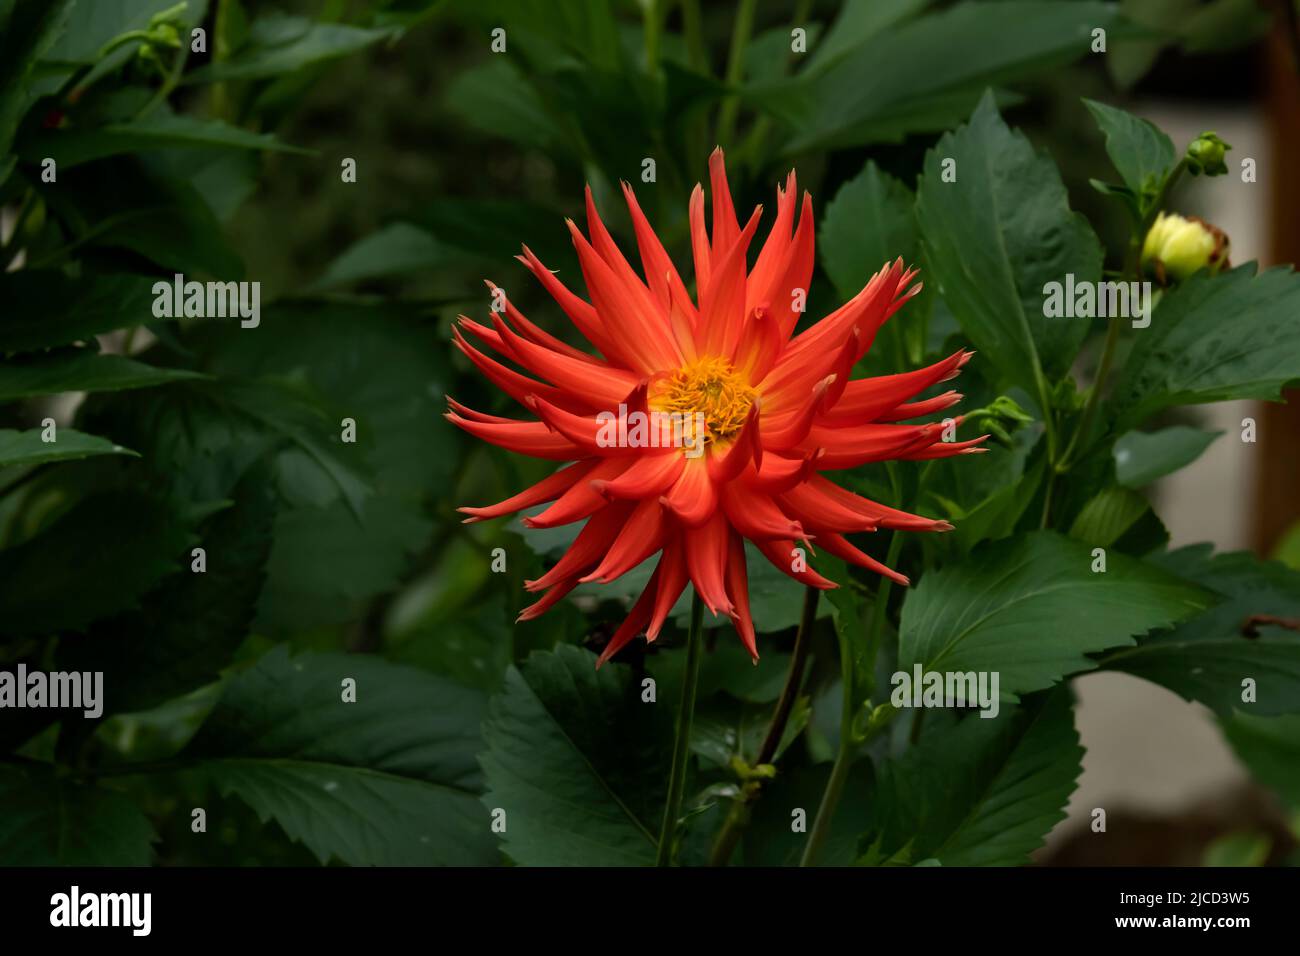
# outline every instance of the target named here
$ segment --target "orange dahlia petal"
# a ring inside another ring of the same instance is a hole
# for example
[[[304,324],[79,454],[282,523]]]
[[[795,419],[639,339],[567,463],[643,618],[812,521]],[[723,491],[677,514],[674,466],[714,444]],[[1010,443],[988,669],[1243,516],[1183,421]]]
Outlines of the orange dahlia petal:
[[[605,320],[605,330],[630,368],[645,374],[681,366],[683,359],[664,322],[643,302],[636,298],[570,220],[569,227],[593,304]]]
[[[666,538],[668,527],[662,506],[657,499],[647,499],[638,503],[597,567],[581,579],[584,583],[591,581],[609,583],[637,566],[661,548]]]
[[[552,505],[537,515],[524,517],[521,522],[527,527],[540,529],[562,526],[588,517],[606,505],[608,501],[594,486],[596,482],[618,477],[631,464],[628,458],[616,459],[603,459],[558,497]]]
[[[621,498],[626,499],[658,498],[674,484],[685,465],[686,460],[679,450],[672,449],[658,453],[641,456],[635,459],[620,476],[611,480],[594,480],[590,483],[596,491],[607,499]]]
[[[496,330],[519,364],[564,390],[577,396],[594,407],[605,408],[615,405],[637,385],[638,378],[631,373],[602,364],[585,362],[528,341],[509,330],[499,315],[493,314],[492,319]]]
[[[501,421],[486,421],[469,419],[453,411],[446,413],[444,417],[466,431],[490,443],[519,453],[546,460],[569,461],[588,457],[579,446],[553,431],[541,422]]]
[[[743,539],[739,534],[732,532],[728,539],[728,552],[726,570],[726,592],[735,607],[731,616],[737,632],[746,648],[756,662],[758,658],[755,631],[751,614],[748,593],[746,558]]]
[[[689,577],[681,534],[674,534],[665,546],[657,570],[659,577],[657,591],[650,620],[646,629],[647,641],[655,641],[668,615],[686,587]]]
[[[600,655],[596,664],[598,668],[636,637],[649,622],[658,587],[660,571],[657,567],[649,583],[630,610],[629,614]]]
[[[703,458],[687,460],[680,475],[662,499],[663,504],[688,528],[700,526],[712,517],[717,507],[717,488],[709,476],[707,465]]]
[[[521,510],[556,499],[587,477],[601,463],[596,459],[589,459],[566,466],[524,491],[494,505],[481,507],[459,507],[457,511],[471,516],[463,520],[465,524],[515,513]]]
[[[727,595],[725,583],[728,546],[729,526],[721,511],[715,511],[712,517],[701,526],[684,531],[687,566],[690,578],[705,605],[716,615],[720,613],[729,614],[735,609]]]

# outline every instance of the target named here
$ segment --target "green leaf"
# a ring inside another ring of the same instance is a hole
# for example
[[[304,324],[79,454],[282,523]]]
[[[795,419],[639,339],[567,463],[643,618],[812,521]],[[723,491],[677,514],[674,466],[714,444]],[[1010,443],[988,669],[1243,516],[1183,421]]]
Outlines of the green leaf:
[[[43,429],[32,429],[24,431],[0,429],[0,467],[42,464],[47,462],[77,459],[101,455],[135,455],[135,452],[102,438],[69,429],[63,429],[56,432],[56,442],[46,442],[41,439]]]
[[[1135,195],[1144,199],[1138,213],[1143,213],[1176,163],[1177,155],[1171,139],[1151,123],[1123,110],[1084,98],[1084,102],[1105,135],[1107,152],[1124,182]]]
[[[475,593],[458,578],[447,581],[439,580],[435,585],[447,589],[449,602],[460,601],[465,604],[437,617],[436,621],[406,627],[394,638],[390,615],[386,636],[385,655],[394,661],[413,665],[447,677],[459,683],[493,693],[501,687],[512,657],[512,628],[499,602],[475,600]],[[440,566],[448,563],[447,555],[460,545],[449,545],[444,551]]]
[[[869,161],[858,175],[844,184],[826,209],[818,239],[818,246],[822,251],[823,265],[841,299],[846,300],[856,295],[882,266],[901,256],[914,262],[917,245],[917,230],[913,212],[913,196],[904,184],[881,171],[874,161]]]
[[[870,800],[871,822],[860,842],[866,849],[864,862],[938,860],[943,866],[1008,866],[1025,864],[1054,825],[1065,818],[1065,806],[1080,774],[1083,751],[1074,727],[1070,693],[1060,688],[1035,705],[1005,710],[996,718],[986,719],[971,714],[952,726],[928,726],[920,745],[878,767],[878,782]]]
[[[81,500],[33,538],[0,552],[0,579],[6,583],[0,594],[0,634],[49,634],[65,630],[80,630],[93,621],[135,606],[142,595],[179,566],[188,551],[189,534],[170,509],[156,499],[134,492],[107,492]]]
[[[256,336],[214,333],[205,367],[219,375],[303,376],[334,412],[330,449],[340,451],[337,423],[346,415],[356,422],[358,440],[356,448],[374,482],[357,521],[335,498],[332,484],[319,500],[297,500],[280,516],[259,626],[284,633],[311,623],[342,622],[356,615],[364,601],[393,586],[407,569],[411,553],[428,543],[430,501],[444,502],[463,440],[441,418],[451,373],[445,342],[411,310],[393,306],[296,303],[268,308]],[[281,481],[301,499],[307,481],[295,481],[297,455],[281,458]]]
[[[181,756],[195,762],[195,774],[249,804],[263,820],[274,819],[291,838],[306,845],[323,863],[334,858],[352,865],[486,865],[497,861],[489,816],[477,800],[481,779],[473,758],[481,745],[478,727],[486,703],[482,695],[429,674],[363,655],[303,654],[292,658],[282,644],[230,681],[207,721]],[[344,680],[355,680],[355,702],[343,702]]]
[[[148,866],[153,858],[151,845],[156,838],[149,821],[129,797],[114,791],[83,785],[56,775],[48,767],[0,764],[0,858],[8,866]]]
[[[181,369],[169,369],[152,366],[118,355],[97,353],[94,349],[70,347],[49,352],[15,357],[0,365],[0,403],[35,396],[81,391],[85,392],[112,391],[152,387],[182,380],[202,378],[199,373]]]
[[[875,682],[875,660],[868,657],[867,635],[871,627],[871,618],[878,604],[876,600],[867,600],[860,585],[843,564],[826,567],[826,575],[841,586],[826,593],[825,598],[834,608],[833,621],[842,656],[847,647],[851,667],[850,674],[841,673],[840,678],[850,682],[848,705],[856,719],[864,706],[870,705]]]
[[[1111,647],[1133,644],[1133,637],[1182,619],[1206,606],[1209,598],[1199,589],[1159,569],[1117,553],[1108,553],[1105,573],[1094,573],[1091,548],[1051,532],[1037,532],[978,548],[966,562],[928,572],[904,602],[900,627],[899,670],[910,671],[919,663],[925,671],[998,672],[1003,698],[1049,687],[1063,677],[1097,665],[1085,655]]]
[[[1123,671],[1165,686],[1186,699],[1199,701],[1224,716],[1244,706],[1264,716],[1300,713],[1300,635],[1289,628],[1262,622],[1249,629],[1245,623],[1254,615],[1271,615],[1285,619],[1300,619],[1300,574],[1274,562],[1262,562],[1246,552],[1212,555],[1211,544],[1182,548],[1151,560],[1164,569],[1223,597],[1218,604],[1169,631],[1144,638],[1135,646],[1105,654],[1098,662],[1102,668]],[[1256,702],[1244,703],[1244,680],[1254,681]]]
[[[1088,318],[1046,317],[1047,283],[1064,283],[1069,273],[1077,284],[1101,279],[1102,247],[1085,219],[1069,209],[1066,192],[1052,159],[1036,153],[1025,136],[1008,128],[999,116],[991,97],[985,97],[967,125],[945,136],[927,153],[916,206],[929,273],[969,339],[1009,382],[1019,385],[1042,404],[1047,398],[1043,374],[1051,381],[1068,370],[1088,329]],[[956,182],[943,182],[943,163],[955,159]]]
[[[236,490],[233,505],[216,513],[200,530],[199,542],[205,553],[205,571],[195,573],[190,565],[143,598],[139,609],[95,623],[84,637],[66,639],[57,649],[60,670],[104,672],[104,714],[142,711],[215,680],[248,635],[264,579],[276,506],[265,469],[250,470]]]
[[[526,59],[548,70],[577,63],[586,63],[605,71],[619,70],[624,50],[618,36],[618,23],[613,5],[582,0],[552,0],[545,4],[520,4],[512,0],[459,0],[460,12],[483,26],[483,44],[489,43],[488,29],[509,24],[507,52],[514,50],[516,44],[526,51]]]
[[[269,14],[260,17],[252,23],[247,43],[236,50],[229,59],[200,68],[186,75],[186,83],[207,83],[231,80],[266,79],[346,56],[396,35],[392,28],[370,29],[336,23],[316,22],[306,18]]]
[[[228,242],[222,226],[194,186],[184,177],[169,176],[140,162],[136,156],[116,156],[61,171],[57,184],[40,185],[40,193],[53,213],[68,227],[70,241],[83,243],[82,254],[92,250],[127,250],[170,272],[181,272],[189,279],[208,276],[224,280],[241,280],[245,269],[238,253]]]
[[[1105,57],[1108,70],[1121,88],[1129,89],[1151,69],[1164,49],[1176,45],[1187,53],[1201,53],[1243,46],[1253,38],[1263,36],[1272,21],[1269,10],[1250,0],[1122,0],[1120,7],[1126,20],[1139,26],[1132,38],[1114,37]]]
[[[330,419],[309,387],[287,380],[232,380],[181,382],[159,390],[97,400],[84,408],[81,423],[93,431],[111,434],[137,450],[153,466],[155,479],[178,502],[227,499],[244,471],[272,447],[281,451],[276,470],[282,490],[291,492],[296,504],[305,500],[319,508],[341,497],[355,516],[360,514],[372,491],[357,446],[341,442],[339,425]]]
[[[860,46],[928,6],[932,0],[877,0],[870,3],[846,3],[842,5],[825,38],[819,42],[810,41],[811,58],[806,69],[810,74],[822,70],[845,57],[854,54]],[[783,30],[788,48],[789,32]]]
[[[530,246],[549,268],[560,271],[563,276],[578,275],[577,262],[570,239],[565,233],[561,216],[553,210],[534,203],[510,200],[441,199],[426,205],[411,217],[414,222],[427,230],[460,264],[481,266],[488,265],[506,275],[505,269],[512,265],[522,243]],[[510,281],[497,280],[509,292],[510,285],[535,281],[516,268]]]
[[[5,323],[0,328],[0,352],[28,351],[85,341],[99,334],[152,321],[153,280],[141,277],[120,275],[71,278],[53,270],[24,270],[0,276],[0,298],[6,305]]]
[[[223,334],[213,344],[204,368],[217,375],[287,376],[298,373],[338,412],[357,420],[359,449],[373,471],[378,489],[406,499],[443,494],[459,453],[459,439],[442,417],[452,374],[448,346],[432,323],[424,322],[416,309],[395,306],[294,303],[267,308],[256,335]],[[329,423],[336,442],[338,420]]]
[[[324,273],[308,287],[310,291],[317,291],[368,280],[436,268],[445,265],[449,258],[448,252],[426,231],[410,224],[398,222],[383,228],[352,245],[329,264]]]
[[[1188,426],[1172,426],[1149,433],[1130,431],[1115,442],[1114,453],[1117,481],[1129,488],[1141,488],[1192,463],[1224,432],[1208,432]]]
[[[1272,789],[1292,808],[1300,809],[1300,714],[1266,717],[1235,710],[1221,718],[1221,728],[1234,750],[1258,781]]]
[[[702,699],[722,694],[744,703],[770,705],[776,701],[782,691],[789,668],[790,657],[788,653],[762,648],[759,660],[755,662],[739,640],[729,636],[705,654],[700,666],[697,696]],[[645,659],[646,671],[658,681],[660,700],[671,699],[681,686],[685,661],[682,654],[652,654]]]
[[[667,756],[661,745],[672,738],[666,725],[668,706],[642,703],[640,685],[631,670],[615,664],[596,670],[594,654],[563,644],[551,653],[533,653],[521,668],[508,671],[505,689],[493,698],[483,733],[487,749],[480,759],[488,782],[485,806],[506,810],[505,851],[520,865],[643,865],[653,862],[667,776]]]
[[[1012,434],[1010,448],[993,444],[987,454],[934,461],[922,491],[923,501],[932,500],[937,504],[923,509],[923,513],[948,518],[957,526],[954,532],[924,537],[921,545],[941,559],[930,563],[948,563],[971,551],[981,541],[1009,537],[1034,498],[1047,465],[1042,439],[1031,430],[1023,429]],[[978,371],[971,369],[972,379],[962,383],[969,397],[971,386],[979,395]],[[979,398],[967,399],[974,406]]]
[[[31,76],[34,64],[51,46],[65,29],[74,5],[70,0],[48,0],[13,6],[7,11],[0,29],[0,158],[8,154],[18,124],[38,95],[32,88]],[[0,185],[4,182],[11,167],[0,166]]]
[[[742,847],[745,865],[753,867],[798,866],[808,838],[806,833],[792,832],[792,812],[802,808],[810,817],[814,816],[830,777],[830,764],[803,766],[788,760],[788,766],[782,766],[776,778],[765,787],[762,797],[752,805],[752,820],[745,832]],[[861,761],[850,767],[840,802],[836,809],[819,861],[821,866],[846,866],[852,864],[857,855],[857,837],[871,821],[871,768],[869,762]]]
[[[744,66],[744,81],[746,85],[757,85],[779,82],[792,70],[791,59],[802,60],[803,56],[792,52],[793,39],[791,26],[781,25],[763,31],[753,36],[747,47]],[[813,56],[824,47],[820,39],[822,25],[815,22],[800,23],[805,32],[804,39],[808,50],[814,51]],[[714,82],[697,74],[687,73],[689,77],[703,84]],[[689,55],[683,47],[682,63],[689,61]]]
[[[320,509],[306,504],[284,510],[277,521],[274,546],[268,566],[268,579],[256,623],[258,630],[279,635],[294,634],[306,628],[342,623],[362,617],[368,599],[394,587],[407,569],[412,554],[429,539],[430,521],[390,497],[369,497],[358,521],[341,500]]]
[[[1069,531],[1069,537],[1085,544],[1090,548],[1111,548],[1149,509],[1149,504],[1143,496],[1129,489],[1116,487],[1104,489],[1088,501],[1075,519]]]
[[[1300,571],[1300,520],[1292,524],[1281,536],[1274,548],[1271,558],[1280,562],[1294,570]]]
[[[460,72],[448,87],[445,99],[448,108],[470,127],[495,137],[503,137],[522,146],[548,151],[569,152],[572,146],[532,85],[503,57],[492,57],[485,63]]]
[[[1044,0],[1010,0],[1006,2],[967,3],[912,20],[895,29],[881,31],[833,61],[829,67],[787,82],[746,91],[755,106],[772,111],[794,130],[784,150],[789,153],[899,139],[909,133],[938,131],[967,115],[986,86],[1015,82],[1090,55],[1091,30],[1111,27],[1118,17],[1115,5],[1092,2],[1055,3]]]
[[[1290,267],[1279,267],[1256,274],[1256,264],[1250,263],[1216,276],[1198,273],[1162,298],[1151,320],[1151,328],[1135,332],[1134,344],[1110,399],[1112,413],[1118,416],[1117,431],[1123,432],[1169,406],[1250,398],[1277,401],[1285,384],[1300,378],[1300,324],[1294,320],[1300,308],[1300,279]]]
[[[61,170],[108,156],[164,148],[219,148],[311,154],[311,151],[283,143],[271,134],[257,133],[216,120],[206,120],[186,115],[156,114],[145,119],[111,123],[92,128],[42,129],[23,139],[19,147],[19,154],[25,160],[38,163],[47,158],[53,158]]]
[[[227,382],[205,389],[210,396],[218,396],[229,412],[244,416],[277,437],[292,449],[296,463],[304,464],[327,479],[331,487],[330,493],[340,496],[352,512],[359,517],[372,488],[349,448],[341,441],[341,430],[327,419],[323,411],[307,391],[290,386],[289,382],[259,381],[243,383]],[[295,478],[303,478],[301,467]],[[282,461],[281,481],[284,482]]]
[[[733,756],[751,762],[756,759],[766,737],[772,710],[771,705],[740,704],[721,697],[698,704],[691,735],[691,751],[717,768],[727,769]],[[809,699],[801,696],[795,702],[775,753],[774,761],[779,760],[783,753],[805,729],[810,717]]]

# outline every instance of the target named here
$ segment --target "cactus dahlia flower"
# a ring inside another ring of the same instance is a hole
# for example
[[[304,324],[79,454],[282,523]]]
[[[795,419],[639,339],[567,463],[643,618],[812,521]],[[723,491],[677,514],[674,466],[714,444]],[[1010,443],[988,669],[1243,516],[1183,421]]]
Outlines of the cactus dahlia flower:
[[[882,267],[854,299],[795,335],[814,264],[812,199],[805,193],[797,222],[795,173],[778,192],[774,228],[748,266],[761,206],[742,228],[734,210],[720,150],[711,156],[712,230],[706,231],[703,189],[697,184],[689,208],[696,291],[694,299],[625,183],[624,187],[645,277],[628,262],[602,223],[587,189],[588,237],[569,221],[590,302],[563,285],[526,246],[520,258],[600,355],[587,353],[549,334],[508,303],[486,325],[461,316],[454,342],[476,367],[530,413],[524,420],[483,414],[450,399],[447,417],[463,430],[511,451],[568,464],[532,487],[496,505],[459,508],[471,523],[551,503],[522,522],[532,529],[587,522],[558,563],[525,587],[544,595],[520,614],[521,621],[542,614],[582,582],[610,582],[659,553],[653,576],[600,657],[603,663],[642,631],[652,642],[689,581],[713,614],[727,613],[748,650],[757,657],[747,590],[745,538],[782,572],[815,589],[836,586],[801,560],[807,544],[906,584],[906,578],[859,550],[846,535],[880,529],[950,531],[949,523],[909,514],[848,492],[822,473],[893,459],[930,459],[983,450],[974,441],[941,441],[944,423],[901,424],[946,409],[962,397],[954,391],[915,401],[918,394],[957,375],[972,353],[961,351],[925,369],[852,381],[851,373],[884,322],[921,288],[900,260]]]

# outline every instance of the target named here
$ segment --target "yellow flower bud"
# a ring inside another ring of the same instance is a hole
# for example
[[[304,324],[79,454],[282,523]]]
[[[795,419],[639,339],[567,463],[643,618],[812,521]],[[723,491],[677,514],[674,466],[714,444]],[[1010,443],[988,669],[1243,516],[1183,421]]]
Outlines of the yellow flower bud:
[[[1228,267],[1229,239],[1223,231],[1199,218],[1160,213],[1144,240],[1141,258],[1143,268],[1153,272],[1162,283],[1172,280],[1181,281],[1204,267],[1215,273]]]

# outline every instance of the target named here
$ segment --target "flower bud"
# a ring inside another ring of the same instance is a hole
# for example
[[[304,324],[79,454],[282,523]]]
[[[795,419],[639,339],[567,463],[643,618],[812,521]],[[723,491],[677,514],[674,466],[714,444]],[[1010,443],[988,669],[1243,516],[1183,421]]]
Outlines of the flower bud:
[[[1228,267],[1229,239],[1223,231],[1199,218],[1160,213],[1145,238],[1141,255],[1142,267],[1155,274],[1163,285],[1170,280],[1181,281],[1204,267],[1215,273]]]
[[[1226,153],[1231,147],[1211,131],[1203,133],[1189,145],[1186,154],[1189,171],[1196,175],[1203,173],[1209,176],[1223,175],[1228,171],[1224,158]]]

